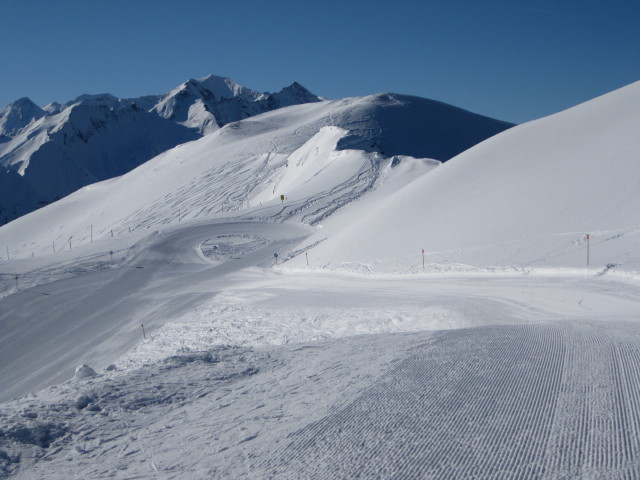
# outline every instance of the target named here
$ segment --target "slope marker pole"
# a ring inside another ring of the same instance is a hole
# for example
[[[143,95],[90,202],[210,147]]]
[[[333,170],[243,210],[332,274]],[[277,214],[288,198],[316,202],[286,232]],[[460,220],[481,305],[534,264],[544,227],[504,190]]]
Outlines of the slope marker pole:
[[[146,339],[146,336],[144,328],[144,324],[141,324],[141,326],[143,333],[143,339]]]
[[[590,262],[590,234],[586,234],[587,248],[587,266],[589,266]]]
[[[425,269],[425,259],[424,254],[425,256],[425,251],[423,247],[422,250],[422,262],[423,272]]]

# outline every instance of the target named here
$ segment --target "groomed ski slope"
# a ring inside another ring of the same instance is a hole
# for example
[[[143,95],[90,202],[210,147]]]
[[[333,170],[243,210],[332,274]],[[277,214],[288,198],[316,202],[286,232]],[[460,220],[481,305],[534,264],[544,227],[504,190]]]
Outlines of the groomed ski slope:
[[[130,318],[98,318],[114,327],[111,337],[96,350],[94,340],[73,326],[39,321],[44,337],[59,334],[55,341],[88,352],[84,361],[98,370],[98,376],[71,381],[0,404],[0,475],[16,478],[253,478],[637,478],[640,455],[637,437],[640,413],[638,404],[640,284],[589,270],[578,272],[389,275],[288,270],[273,263],[273,232],[291,238],[293,225],[244,223],[186,227],[160,232],[134,247],[129,265],[144,264],[148,281],[124,300],[150,306],[138,311],[147,317],[147,339],[141,339],[138,312],[130,308]],[[84,268],[84,276],[63,267],[59,279],[6,297],[3,302],[25,294],[48,293],[47,298],[62,295],[70,282],[94,283],[86,273],[92,263],[77,250],[74,264]],[[19,373],[16,385],[42,370],[46,344],[28,351],[10,363]],[[71,379],[77,361],[53,356],[46,359],[51,377]],[[122,263],[104,272],[123,276],[103,283],[99,293],[108,296],[122,286],[126,268]],[[63,304],[42,312],[36,319],[66,318]],[[133,345],[133,350],[117,359],[117,353]],[[259,262],[270,268],[244,267]],[[87,315],[94,331],[99,322]]]
[[[638,388],[640,372],[638,319],[640,286],[590,276],[544,277],[487,275],[483,278],[375,278],[341,274],[286,274],[253,270],[226,277],[235,286],[153,333],[110,371],[99,371],[99,376],[70,382],[0,405],[0,446],[5,474],[20,478],[205,478],[637,478],[640,461]]]

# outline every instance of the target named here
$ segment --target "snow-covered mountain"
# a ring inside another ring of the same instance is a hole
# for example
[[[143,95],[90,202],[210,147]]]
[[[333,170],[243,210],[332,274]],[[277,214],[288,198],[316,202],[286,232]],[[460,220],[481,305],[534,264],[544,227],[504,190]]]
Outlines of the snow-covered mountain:
[[[441,103],[409,96],[382,94],[367,97],[309,103],[282,108],[230,124],[196,141],[180,145],[149,161],[120,178],[88,186],[63,200],[15,221],[0,230],[6,242],[17,256],[25,233],[38,240],[43,251],[49,251],[53,241],[62,243],[71,238],[85,238],[89,224],[94,224],[96,234],[170,223],[178,218],[197,218],[269,204],[280,205],[280,194],[289,200],[279,216],[283,218],[297,218],[316,223],[373,188],[399,163],[406,164],[398,172],[414,164],[411,177],[461,152],[488,137],[509,128],[510,124],[478,115]],[[267,216],[274,212],[264,211],[254,215]],[[64,220],[57,212],[65,210]]]
[[[192,79],[184,83],[163,97],[152,109],[161,116],[196,130],[202,133],[209,133],[229,123],[282,107],[293,105],[320,101],[319,97],[314,95],[296,82],[277,93],[263,93],[246,88],[227,78],[210,75],[196,80]]]
[[[358,207],[325,224],[322,232],[309,239],[309,244],[327,239],[308,252],[316,264],[337,266],[349,261],[368,269],[422,269],[421,250],[425,249],[427,266],[439,270],[485,266],[533,267],[546,266],[586,266],[588,235],[591,265],[612,265],[637,271],[640,265],[640,164],[637,153],[640,149],[638,130],[640,123],[640,81],[555,115],[514,127],[467,150],[430,174],[421,177],[406,188],[362,209]]]
[[[0,142],[4,142],[6,137],[10,137],[15,135],[22,129],[34,121],[46,115],[46,112],[27,98],[21,98],[4,108],[0,113]]]
[[[0,220],[4,223],[59,199],[83,186],[123,174],[169,148],[193,140],[226,124],[263,112],[289,105],[320,101],[317,97],[296,83],[274,94],[256,92],[241,86],[229,79],[212,75],[198,80],[190,80],[164,96],[149,96],[132,99],[121,99],[108,95],[84,95],[64,104],[50,104],[42,109],[25,97],[6,107],[0,114],[0,166],[4,167],[0,173]]]

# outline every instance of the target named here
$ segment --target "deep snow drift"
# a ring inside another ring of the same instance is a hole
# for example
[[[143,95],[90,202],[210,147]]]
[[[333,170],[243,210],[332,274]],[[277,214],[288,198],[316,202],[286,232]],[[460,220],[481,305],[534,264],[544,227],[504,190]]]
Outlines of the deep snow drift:
[[[579,478],[632,479],[640,477],[640,356],[637,215],[638,200],[635,128],[639,83],[564,112],[509,130],[446,162],[393,154],[393,141],[376,146],[370,122],[357,120],[356,109],[395,108],[402,97],[378,96],[292,107],[242,121],[166,153],[122,177],[90,187],[0,229],[0,246],[11,245],[0,276],[0,385],[0,477],[64,479],[80,478]],[[98,375],[72,379],[81,363],[93,368]],[[586,268],[586,232],[591,232],[591,265]],[[584,198],[583,186],[596,193]]]

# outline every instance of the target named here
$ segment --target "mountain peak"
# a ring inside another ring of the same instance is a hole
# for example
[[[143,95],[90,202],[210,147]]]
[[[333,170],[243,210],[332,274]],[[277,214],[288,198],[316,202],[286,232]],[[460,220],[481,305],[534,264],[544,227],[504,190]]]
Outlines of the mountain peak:
[[[39,108],[34,102],[27,97],[22,97],[15,101],[10,104],[9,106],[18,107],[22,108],[25,107],[34,108],[32,107],[37,107]]]
[[[311,92],[299,83],[294,81],[293,83],[276,93],[270,95],[270,104],[275,108],[280,108],[297,104],[318,102],[322,100],[321,98]]]
[[[185,82],[164,96],[152,109],[161,116],[203,133],[208,133],[232,122],[274,109],[297,104],[316,102],[320,99],[296,82],[274,94],[264,93],[242,86],[230,78],[213,75],[209,75],[196,79],[190,79]]]
[[[228,99],[242,96],[256,100],[264,96],[262,93],[248,88],[241,85],[229,78],[212,74],[195,80],[189,80],[192,82],[196,82],[209,91],[218,99]]]
[[[27,97],[23,97],[6,106],[0,113],[0,134],[9,136],[13,136],[20,130],[33,121],[39,119],[47,113]]]

